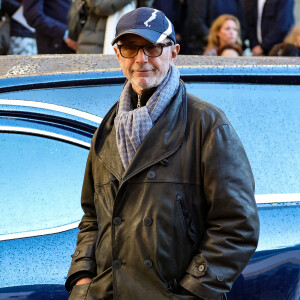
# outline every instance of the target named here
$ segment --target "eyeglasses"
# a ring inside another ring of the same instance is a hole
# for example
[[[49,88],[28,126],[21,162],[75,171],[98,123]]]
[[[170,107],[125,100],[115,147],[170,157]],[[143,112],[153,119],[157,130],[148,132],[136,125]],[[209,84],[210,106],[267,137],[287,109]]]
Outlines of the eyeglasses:
[[[142,49],[144,54],[149,57],[157,57],[161,55],[164,47],[168,47],[173,45],[172,41],[164,44],[149,44],[141,46],[133,44],[120,44],[122,45],[117,44],[117,46],[119,50],[122,57],[127,58],[131,58],[135,57],[138,53],[140,49]]]

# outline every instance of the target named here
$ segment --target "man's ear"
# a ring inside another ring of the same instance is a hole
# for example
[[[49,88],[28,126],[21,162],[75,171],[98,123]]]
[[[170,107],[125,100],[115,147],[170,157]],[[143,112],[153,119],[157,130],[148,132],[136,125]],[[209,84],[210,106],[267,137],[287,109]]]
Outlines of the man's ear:
[[[115,52],[118,58],[119,54],[119,50],[116,44],[115,46],[113,46]]]
[[[176,60],[177,56],[178,55],[180,50],[180,45],[178,44],[176,44],[172,46],[171,51],[171,58],[172,64],[174,64]]]

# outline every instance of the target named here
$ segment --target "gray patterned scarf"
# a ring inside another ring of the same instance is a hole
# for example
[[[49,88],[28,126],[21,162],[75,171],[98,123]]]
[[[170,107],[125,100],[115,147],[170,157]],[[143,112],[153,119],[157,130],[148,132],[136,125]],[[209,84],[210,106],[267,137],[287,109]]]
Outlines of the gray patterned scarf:
[[[145,106],[139,108],[133,109],[131,101],[130,87],[131,83],[128,81],[124,87],[119,100],[119,104],[117,116],[116,116],[114,121],[116,129],[116,137],[118,150],[124,167],[126,169],[134,156],[145,137],[151,129],[156,121],[168,105],[178,90],[180,74],[176,66],[172,66],[164,79],[147,102]]]

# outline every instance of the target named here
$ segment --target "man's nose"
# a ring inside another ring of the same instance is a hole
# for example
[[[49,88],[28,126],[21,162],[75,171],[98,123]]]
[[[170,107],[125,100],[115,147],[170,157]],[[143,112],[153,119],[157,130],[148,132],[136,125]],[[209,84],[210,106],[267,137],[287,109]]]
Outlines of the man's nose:
[[[141,62],[149,61],[148,60],[148,56],[146,55],[145,54],[142,48],[140,48],[136,56],[136,61]]]

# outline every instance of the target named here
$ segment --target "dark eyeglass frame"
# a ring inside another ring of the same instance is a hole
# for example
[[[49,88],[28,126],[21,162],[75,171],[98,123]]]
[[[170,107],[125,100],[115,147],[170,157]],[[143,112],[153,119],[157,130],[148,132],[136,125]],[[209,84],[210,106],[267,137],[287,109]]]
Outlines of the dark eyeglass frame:
[[[122,57],[130,59],[131,58],[133,58],[138,55],[138,54],[141,48],[142,49],[144,54],[148,57],[150,57],[152,58],[161,56],[162,52],[163,54],[163,50],[166,46],[167,47],[175,45],[171,41],[166,43],[151,44],[147,44],[142,46],[132,44],[135,46],[137,46],[137,51],[135,55],[128,57],[124,56],[122,53],[122,46],[129,45],[131,44],[117,44],[117,46]],[[161,46],[161,50],[160,54],[155,56],[151,56],[146,53],[144,48],[151,45]]]

